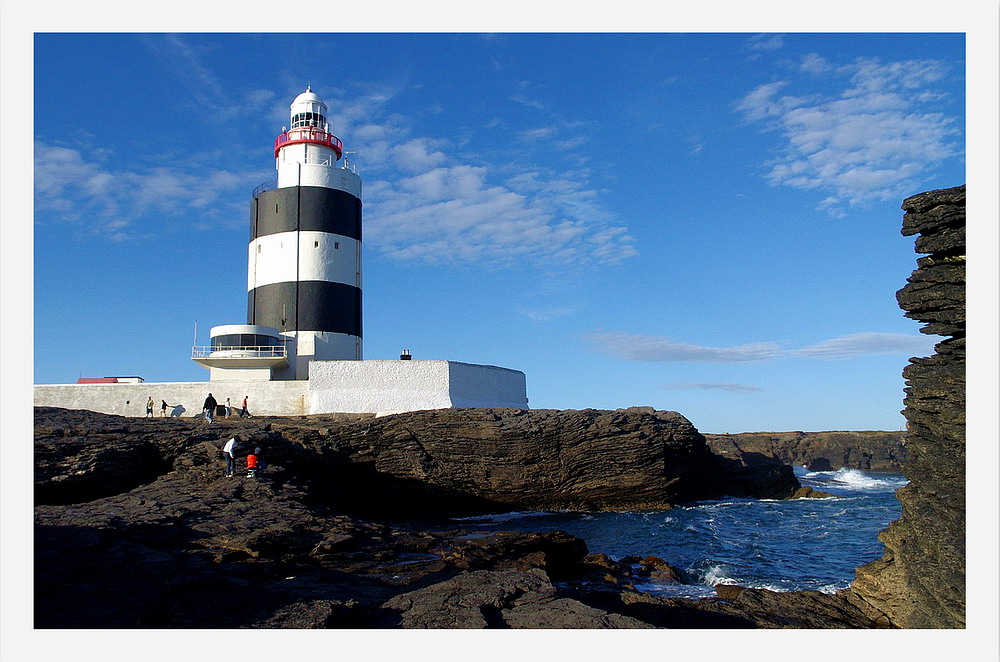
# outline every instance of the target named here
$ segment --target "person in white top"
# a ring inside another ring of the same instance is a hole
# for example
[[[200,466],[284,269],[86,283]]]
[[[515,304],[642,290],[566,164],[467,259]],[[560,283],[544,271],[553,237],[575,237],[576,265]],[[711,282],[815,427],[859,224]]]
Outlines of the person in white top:
[[[223,451],[226,463],[226,476],[231,477],[234,475],[236,467],[235,454],[240,442],[240,437],[237,435],[228,440],[224,446]]]

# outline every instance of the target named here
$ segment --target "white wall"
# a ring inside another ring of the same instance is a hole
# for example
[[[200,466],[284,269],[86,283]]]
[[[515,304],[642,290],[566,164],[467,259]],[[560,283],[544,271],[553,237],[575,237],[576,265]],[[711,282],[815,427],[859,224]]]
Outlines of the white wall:
[[[526,380],[524,372],[500,367],[453,362],[449,362],[449,388],[452,406],[457,408],[510,407],[524,409],[528,408],[528,401],[526,395]]]
[[[144,416],[147,397],[154,399],[154,416],[159,416],[161,400],[167,400],[167,414],[187,417],[201,415],[204,401],[210,392],[221,406],[228,396],[234,409],[239,411],[244,396],[249,396],[248,407],[251,414],[274,415],[300,415],[308,413],[308,382],[282,381],[226,381],[222,382],[198,382],[168,383],[146,382],[135,384],[96,384],[34,385],[34,405],[39,406],[52,406],[73,409],[81,409],[127,416]]]
[[[527,408],[525,376],[522,372],[499,367],[444,361],[369,360],[365,361],[315,361],[310,364],[311,413],[337,412],[352,413],[389,413],[458,407],[504,407]]]
[[[448,361],[369,360],[365,361],[315,361],[310,364],[311,413],[335,412],[356,413],[376,413],[448,408],[452,406],[449,394]]]
[[[34,404],[131,416],[144,416],[147,396],[154,399],[154,415],[158,416],[161,398],[168,402],[168,415],[200,417],[205,397],[211,392],[221,406],[230,397],[233,408],[238,411],[244,395],[248,395],[251,414],[270,415],[296,415],[330,413],[389,413],[458,407],[528,407],[524,373],[511,369],[446,361],[381,360],[363,361],[314,361],[310,363],[310,380],[268,381],[238,380],[174,383],[35,385]]]

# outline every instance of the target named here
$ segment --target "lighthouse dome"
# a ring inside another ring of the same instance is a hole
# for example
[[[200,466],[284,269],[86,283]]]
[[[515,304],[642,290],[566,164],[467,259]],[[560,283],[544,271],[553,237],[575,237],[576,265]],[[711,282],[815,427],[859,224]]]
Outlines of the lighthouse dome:
[[[307,86],[306,90],[298,95],[293,101],[290,107],[293,111],[299,106],[310,107],[310,110],[317,105],[326,111],[327,107],[320,97]]]

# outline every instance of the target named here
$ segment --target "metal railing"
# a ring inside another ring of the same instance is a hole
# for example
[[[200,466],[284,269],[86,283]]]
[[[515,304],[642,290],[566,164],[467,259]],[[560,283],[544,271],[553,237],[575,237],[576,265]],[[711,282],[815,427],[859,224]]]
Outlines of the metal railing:
[[[280,148],[287,144],[302,143],[314,143],[324,145],[330,147],[336,152],[338,159],[343,155],[343,146],[341,140],[335,136],[325,131],[319,129],[305,128],[296,128],[282,133],[277,136],[274,142],[274,155],[277,159]]]
[[[263,183],[258,186],[253,190],[251,198],[253,199],[259,196],[263,192],[277,188],[277,179],[274,180],[270,180]]]
[[[281,346],[193,346],[192,351],[192,358],[287,358],[286,346]]]

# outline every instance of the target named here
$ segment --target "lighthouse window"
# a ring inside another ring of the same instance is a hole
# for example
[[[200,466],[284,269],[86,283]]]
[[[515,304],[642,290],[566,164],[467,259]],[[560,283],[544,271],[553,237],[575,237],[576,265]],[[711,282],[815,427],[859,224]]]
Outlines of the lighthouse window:
[[[340,247],[340,242],[335,242],[334,244],[334,248],[337,249],[341,248]]]
[[[318,127],[326,123],[326,117],[320,113],[305,112],[293,115],[291,119],[292,124],[292,128],[307,127],[307,126]]]
[[[238,347],[271,347],[280,345],[280,340],[276,337],[257,334],[229,334],[214,337],[211,341],[214,350]]]
[[[318,248],[319,247],[319,243],[318,241],[314,241],[314,248]]]

